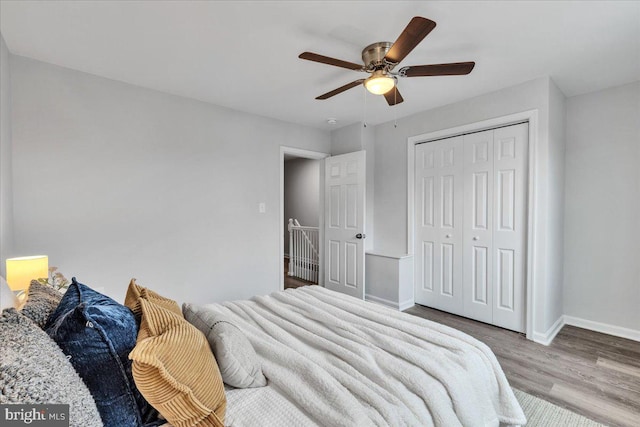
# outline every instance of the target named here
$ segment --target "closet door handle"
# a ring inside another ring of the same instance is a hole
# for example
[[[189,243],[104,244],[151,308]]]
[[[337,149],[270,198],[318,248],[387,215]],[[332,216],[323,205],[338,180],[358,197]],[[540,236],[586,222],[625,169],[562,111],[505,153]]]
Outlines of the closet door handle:
[[[474,235],[473,240],[476,241],[480,240],[479,236],[475,236]]]
[[[446,234],[445,236],[446,238],[450,238],[453,236],[450,234]]]

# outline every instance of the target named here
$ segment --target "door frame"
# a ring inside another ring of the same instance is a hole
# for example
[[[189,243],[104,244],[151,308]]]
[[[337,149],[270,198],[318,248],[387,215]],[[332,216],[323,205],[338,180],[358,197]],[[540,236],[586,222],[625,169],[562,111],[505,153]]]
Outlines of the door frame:
[[[473,123],[413,136],[407,139],[407,253],[414,255],[415,215],[414,211],[415,201],[415,144],[452,137],[472,132],[476,132],[523,122],[529,122],[527,172],[527,206],[526,210],[527,230],[526,258],[525,265],[526,272],[525,277],[526,296],[525,307],[526,339],[534,340],[534,330],[536,310],[535,290],[536,280],[535,274],[536,260],[535,256],[538,236],[536,234],[537,215],[536,202],[536,174],[538,135],[538,110],[535,109]],[[415,276],[413,282],[415,293]]]
[[[324,265],[323,242],[324,234],[324,190],[323,186],[324,180],[324,159],[331,155],[326,153],[285,146],[280,146],[280,153],[279,157],[280,167],[279,217],[280,222],[279,229],[279,283],[278,290],[284,290],[284,271],[283,267],[284,253],[284,163],[285,153],[296,157],[317,160],[321,160],[319,175],[319,203],[318,207],[319,211],[319,267],[318,284],[324,287],[324,273],[323,269]]]

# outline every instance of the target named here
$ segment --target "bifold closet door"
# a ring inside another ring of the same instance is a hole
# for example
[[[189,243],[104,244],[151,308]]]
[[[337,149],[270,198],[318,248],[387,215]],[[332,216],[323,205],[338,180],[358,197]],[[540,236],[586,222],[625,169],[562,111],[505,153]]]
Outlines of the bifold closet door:
[[[528,124],[524,123],[421,144],[415,147],[415,240],[414,254],[415,276],[415,299],[417,303],[521,332],[525,330],[526,199],[527,189]]]
[[[528,123],[494,129],[494,163],[493,242],[494,252],[493,290],[493,324],[509,329],[521,332],[525,332],[525,278],[527,225],[526,218],[527,195],[528,135]]]
[[[416,194],[415,203],[415,264],[415,302],[456,314],[463,314],[462,264],[463,176],[463,136],[417,145],[415,159]]]
[[[494,258],[493,243],[494,158],[494,130],[465,135],[463,143],[464,149],[464,194],[463,259],[463,275],[464,315],[483,322],[492,323],[493,319],[493,274]]]

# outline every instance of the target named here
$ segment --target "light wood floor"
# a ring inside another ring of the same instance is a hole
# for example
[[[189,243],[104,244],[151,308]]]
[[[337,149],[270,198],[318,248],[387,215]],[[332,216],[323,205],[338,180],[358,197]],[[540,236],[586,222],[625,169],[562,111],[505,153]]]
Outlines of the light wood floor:
[[[511,385],[516,388],[609,426],[640,427],[640,343],[566,325],[556,337],[550,346],[544,346],[528,340],[521,334],[422,306],[416,305],[405,312],[444,324],[465,332],[487,344],[496,355]]]

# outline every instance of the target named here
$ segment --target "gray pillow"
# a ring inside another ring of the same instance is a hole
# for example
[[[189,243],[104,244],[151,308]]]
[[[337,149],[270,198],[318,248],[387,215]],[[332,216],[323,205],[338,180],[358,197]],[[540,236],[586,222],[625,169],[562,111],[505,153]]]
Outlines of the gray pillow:
[[[63,296],[63,294],[48,285],[44,285],[33,279],[28,290],[27,300],[22,308],[21,313],[37,324],[40,328],[44,328],[45,323],[50,315],[58,306]]]
[[[220,370],[223,381],[228,385],[239,388],[261,387],[266,385],[267,381],[262,372],[261,365],[255,352],[250,342],[237,326],[230,322],[226,316],[201,306],[185,303],[182,308],[185,319],[203,333],[206,337],[212,350]]]
[[[32,321],[12,308],[3,310],[0,320],[0,404],[70,404],[70,427],[103,427],[101,419],[91,394],[62,351],[50,337]]]

